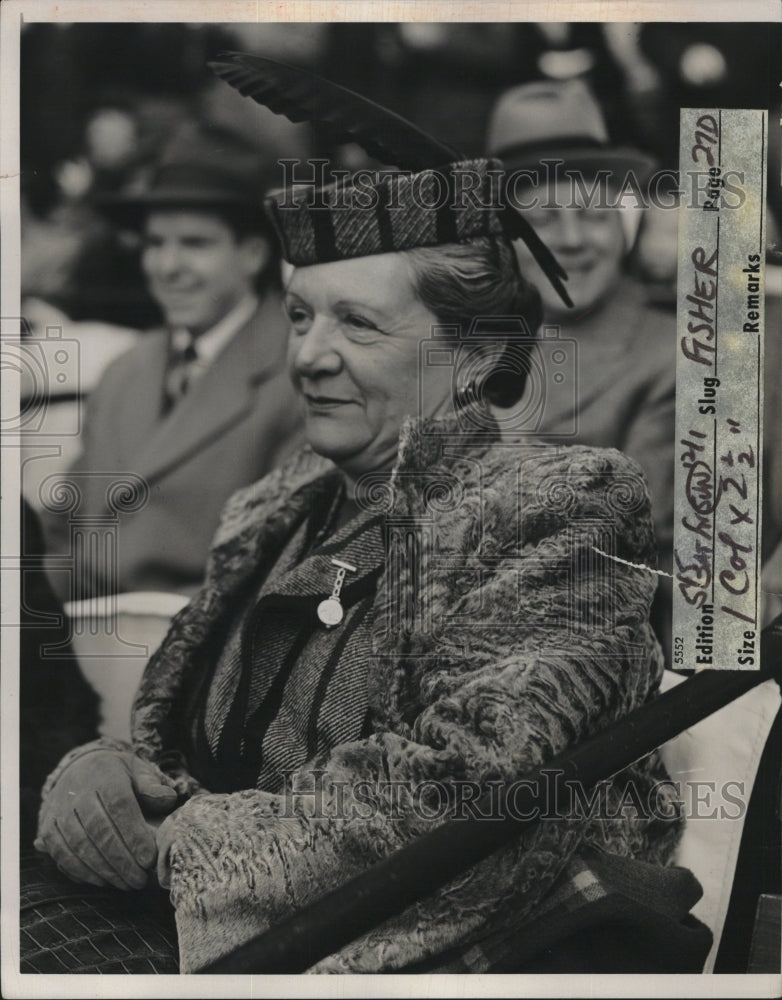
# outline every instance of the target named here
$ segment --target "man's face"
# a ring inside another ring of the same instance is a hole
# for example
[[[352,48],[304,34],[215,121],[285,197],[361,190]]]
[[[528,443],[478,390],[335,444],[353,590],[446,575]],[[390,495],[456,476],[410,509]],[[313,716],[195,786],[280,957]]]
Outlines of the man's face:
[[[574,304],[573,311],[564,305],[523,242],[517,240],[514,246],[522,273],[535,283],[542,297],[546,319],[562,319],[590,311],[612,292],[620,278],[626,245],[619,209],[586,206],[575,199],[569,185],[560,185],[555,190],[540,186],[525,193],[524,200],[529,204],[535,201],[536,207],[524,211],[524,215],[569,275],[565,286]],[[558,207],[546,208],[547,203]]]
[[[161,307],[168,325],[186,327],[194,336],[198,336],[216,324],[252,289],[255,276],[262,268],[268,255],[268,246],[262,236],[250,236],[238,241],[229,225],[216,213],[186,210],[167,210],[150,212],[145,223],[142,266],[147,278],[149,291]]]

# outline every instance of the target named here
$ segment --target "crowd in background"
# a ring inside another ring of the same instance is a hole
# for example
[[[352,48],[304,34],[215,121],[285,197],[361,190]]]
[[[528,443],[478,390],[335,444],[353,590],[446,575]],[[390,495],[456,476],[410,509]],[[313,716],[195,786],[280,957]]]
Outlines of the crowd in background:
[[[92,206],[95,196],[142,180],[168,134],[182,122],[198,116],[233,128],[252,138],[271,159],[318,154],[351,167],[364,155],[355,147],[335,147],[318,129],[294,125],[247,100],[241,101],[213,75],[206,64],[222,50],[239,49],[307,67],[385,104],[468,155],[480,155],[485,149],[487,118],[498,95],[508,87],[536,79],[583,79],[601,103],[612,140],[650,152],[662,168],[677,168],[679,107],[775,107],[779,100],[774,74],[757,55],[770,52],[767,24],[624,24],[548,22],[507,24],[377,23],[250,25],[148,24],[28,25],[22,33],[21,126],[23,233],[23,296],[45,301],[73,319],[99,320],[133,328],[146,328],[159,320],[158,310],[144,289],[132,240],[127,234],[116,235]],[[645,221],[633,262],[642,277],[663,283],[673,281],[675,259],[675,213],[654,213]],[[782,206],[779,185],[769,185],[769,199],[777,213]],[[771,175],[779,157],[772,128]]]
[[[352,23],[334,24],[35,24],[24,27],[21,40],[21,118],[22,294],[23,313],[34,331],[82,321],[81,393],[90,390],[108,360],[131,345],[138,331],[153,328],[165,319],[147,287],[139,260],[139,233],[113,225],[97,206],[103,196],[145,187],[167,139],[185,123],[198,120],[229,128],[254,144],[273,170],[279,157],[326,157],[337,167],[373,166],[358,145],[339,145],[319,126],[296,125],[230,90],[207,65],[224,49],[256,53],[309,69],[392,108],[470,157],[486,154],[490,117],[499,97],[510,88],[536,80],[582,80],[598,101],[613,144],[647,153],[661,171],[677,169],[679,107],[766,107],[773,122],[780,100],[775,73],[782,37],[761,23]],[[623,267],[646,286],[649,299],[673,315],[675,296],[677,212],[650,208],[640,213]],[[782,210],[782,185],[768,183],[768,244],[774,247]],[[769,178],[780,175],[780,130],[769,128]],[[76,443],[60,441],[65,465]],[[26,491],[35,500],[36,483]],[[768,264],[779,263],[772,250]]]
[[[598,101],[612,144],[646,153],[661,171],[678,167],[679,107],[768,107],[773,125],[780,102],[776,76],[782,37],[761,23],[353,23],[331,24],[35,24],[24,27],[21,40],[22,313],[35,333],[52,326],[78,332],[82,344],[80,395],[90,392],[107,362],[164,319],[141,272],[139,232],[113,225],[97,206],[103,196],[145,188],[168,138],[187,122],[199,121],[230,129],[254,145],[273,171],[279,157],[326,157],[336,167],[374,166],[358,145],[338,145],[318,125],[296,125],[230,90],[207,65],[224,50],[251,52],[307,68],[391,108],[470,157],[487,153],[492,108],[507,89],[537,80],[584,82]],[[648,300],[669,314],[666,330],[674,324],[677,212],[651,208],[637,212],[621,266],[645,286]],[[775,248],[782,210],[782,185],[768,183],[769,294],[779,301]],[[780,129],[769,128],[769,178],[780,175]],[[25,493],[39,506],[36,472],[47,472],[42,462],[30,467]],[[72,460],[78,441],[61,437],[57,442],[64,467]],[[778,335],[766,333],[766,355],[776,359]]]

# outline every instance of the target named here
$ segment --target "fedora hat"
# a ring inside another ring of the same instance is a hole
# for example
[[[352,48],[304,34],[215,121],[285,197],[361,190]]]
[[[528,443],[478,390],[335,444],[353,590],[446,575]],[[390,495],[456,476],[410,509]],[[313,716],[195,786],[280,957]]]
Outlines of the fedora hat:
[[[534,168],[544,159],[561,159],[568,170],[578,170],[589,176],[606,169],[614,175],[624,176],[631,170],[640,184],[648,179],[655,167],[654,159],[639,150],[611,145],[603,114],[597,101],[583,81],[573,79],[565,81],[546,80],[520,85],[505,92],[496,103],[490,118],[487,139],[487,155],[500,159],[508,170]]]
[[[221,126],[188,123],[180,128],[164,148],[157,163],[147,177],[123,192],[96,198],[95,205],[115,222],[136,228],[141,226],[148,212],[154,209],[176,208],[241,210],[264,226],[263,198],[271,180],[269,165],[261,152],[243,137]]]

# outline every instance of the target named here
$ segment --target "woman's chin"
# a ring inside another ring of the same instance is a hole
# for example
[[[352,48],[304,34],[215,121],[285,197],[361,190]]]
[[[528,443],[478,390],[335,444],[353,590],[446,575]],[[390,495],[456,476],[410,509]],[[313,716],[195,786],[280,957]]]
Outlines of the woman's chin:
[[[366,442],[354,441],[332,434],[324,433],[321,428],[313,428],[308,420],[306,431],[307,440],[314,452],[323,457],[331,460],[340,466],[347,464],[360,453]]]
[[[339,467],[349,480],[357,480],[364,475],[392,468],[396,459],[398,441],[381,448],[373,441],[337,439],[333,436],[311,433],[308,425],[307,432],[307,440],[315,453],[333,462]]]

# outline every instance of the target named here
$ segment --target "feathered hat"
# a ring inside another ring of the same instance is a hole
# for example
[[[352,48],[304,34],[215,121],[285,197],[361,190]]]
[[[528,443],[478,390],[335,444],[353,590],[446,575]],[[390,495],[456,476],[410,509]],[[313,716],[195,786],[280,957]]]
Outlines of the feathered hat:
[[[371,156],[404,172],[400,174],[385,173],[316,188],[302,185],[266,198],[267,212],[279,234],[285,259],[298,266],[495,236],[523,240],[564,302],[572,305],[562,282],[567,275],[520,211],[513,208],[505,194],[504,173],[501,162],[487,159],[471,160],[384,107],[312,73],[258,56],[229,52],[209,64],[212,70],[240,93],[297,123],[308,121],[327,127],[338,142],[356,142]]]

